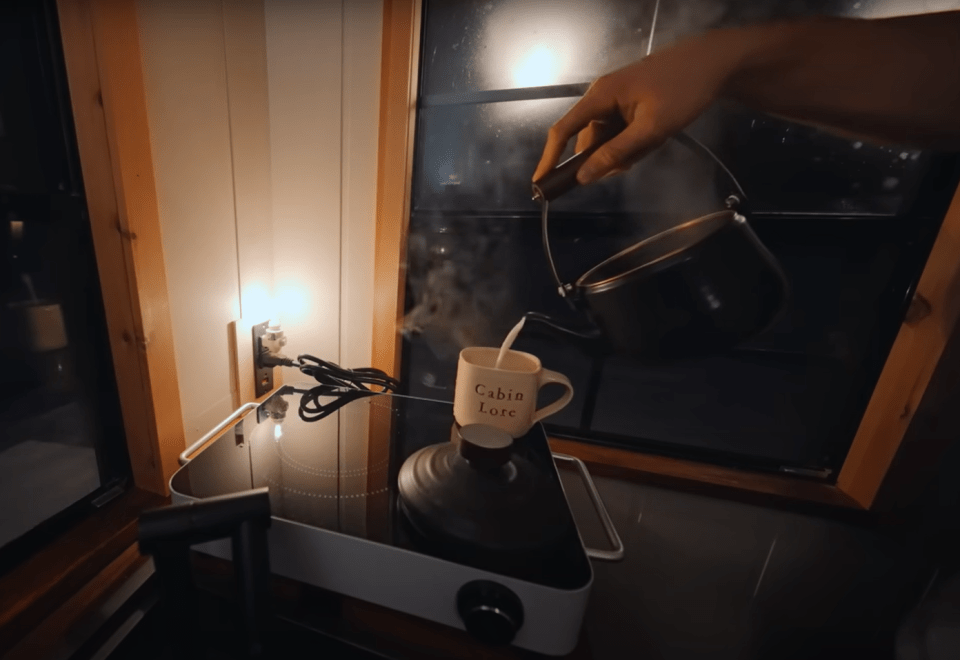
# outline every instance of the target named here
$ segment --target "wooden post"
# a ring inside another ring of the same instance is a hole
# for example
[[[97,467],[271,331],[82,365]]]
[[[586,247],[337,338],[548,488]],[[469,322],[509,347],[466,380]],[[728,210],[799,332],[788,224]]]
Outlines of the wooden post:
[[[99,272],[134,481],[142,489],[162,495],[168,494],[168,480],[177,467],[177,457],[185,445],[175,359],[143,79],[135,0],[58,0],[63,46],[87,202]]]

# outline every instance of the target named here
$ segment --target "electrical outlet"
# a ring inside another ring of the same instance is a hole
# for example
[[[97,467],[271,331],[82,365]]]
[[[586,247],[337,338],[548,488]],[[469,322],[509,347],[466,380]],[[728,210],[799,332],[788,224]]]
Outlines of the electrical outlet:
[[[263,339],[267,332],[269,321],[252,326],[252,339],[255,391],[256,397],[259,398],[272,390],[274,386],[274,367],[266,366],[261,364],[260,355],[267,351],[263,344]]]

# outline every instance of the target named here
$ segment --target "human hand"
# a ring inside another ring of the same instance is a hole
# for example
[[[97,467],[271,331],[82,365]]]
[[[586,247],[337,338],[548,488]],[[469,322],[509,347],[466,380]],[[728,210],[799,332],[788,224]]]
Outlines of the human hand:
[[[533,177],[535,182],[556,166],[570,138],[577,134],[577,153],[602,143],[580,168],[577,177],[578,183],[585,184],[625,170],[696,119],[719,95],[724,85],[735,69],[737,58],[735,44],[718,32],[689,39],[596,80],[580,100],[549,129],[545,148]]]

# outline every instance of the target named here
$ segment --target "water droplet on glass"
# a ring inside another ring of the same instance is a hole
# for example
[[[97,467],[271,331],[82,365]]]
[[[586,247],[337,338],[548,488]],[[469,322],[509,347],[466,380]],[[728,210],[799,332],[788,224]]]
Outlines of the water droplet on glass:
[[[904,160],[905,160],[909,157],[909,153],[907,152],[901,152],[900,154],[900,158]]]
[[[894,177],[887,177],[883,182],[883,188],[887,190],[892,190],[896,188],[899,184],[899,179]]]
[[[860,149],[863,145],[863,143],[859,141],[855,142],[852,145],[854,149]]]
[[[428,387],[433,387],[436,383],[436,377],[433,373],[429,373],[424,374],[422,378],[422,384]]]

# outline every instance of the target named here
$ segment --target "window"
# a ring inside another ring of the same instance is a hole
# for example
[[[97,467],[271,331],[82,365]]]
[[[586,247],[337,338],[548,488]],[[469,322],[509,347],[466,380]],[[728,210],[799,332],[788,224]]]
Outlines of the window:
[[[716,153],[747,191],[750,224],[785,267],[793,290],[789,312],[774,329],[728,355],[652,370],[621,356],[596,357],[587,348],[529,328],[515,346],[533,353],[575,382],[574,403],[547,421],[551,432],[584,440],[768,470],[807,470],[828,480],[842,464],[944,214],[945,200],[924,190],[956,187],[951,162],[931,153],[848,140],[737,107],[717,105],[687,130]],[[468,345],[497,345],[525,311],[548,313],[571,323],[578,320],[557,297],[542,250],[538,207],[530,198],[529,182],[548,129],[596,77],[637,58],[685,34],[713,27],[808,13],[866,16],[913,11],[911,3],[832,2],[774,3],[717,0],[632,2],[571,0],[549,3],[497,1],[424,2],[420,76],[405,305],[404,376],[414,394],[451,399],[458,349]],[[561,275],[571,280],[614,252],[678,223],[718,209],[732,186],[720,168],[673,141],[625,174],[567,194],[551,206],[551,241]],[[953,183],[937,183],[944,171]]]
[[[0,408],[0,559],[0,571],[10,567],[50,534],[96,503],[102,503],[119,490],[130,473],[93,245],[80,176],[54,3],[24,2],[5,3],[0,11],[0,47],[4,64],[0,69],[0,250],[4,261],[0,330],[3,368]]]

